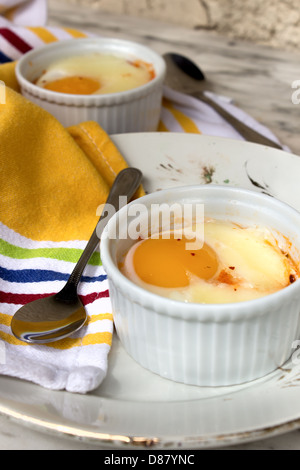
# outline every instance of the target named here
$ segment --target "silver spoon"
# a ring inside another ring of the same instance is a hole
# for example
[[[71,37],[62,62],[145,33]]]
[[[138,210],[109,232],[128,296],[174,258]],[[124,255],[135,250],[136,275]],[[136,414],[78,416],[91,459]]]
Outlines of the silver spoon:
[[[116,212],[120,207],[120,196],[127,196],[128,201],[131,199],[141,182],[142,174],[138,169],[132,168],[126,168],[118,174],[111,189],[101,216],[95,229],[86,247],[63,289],[57,294],[34,301],[27,304],[19,309],[12,318],[11,329],[14,335],[22,341],[29,343],[39,343],[52,342],[67,337],[82,327],[86,320],[86,312],[77,294],[77,287],[82,275],[84,269],[92,254],[96,248],[103,230],[109,219],[113,214],[111,207],[112,205]]]
[[[174,53],[167,53],[163,56],[167,66],[167,70],[165,82],[166,85],[173,89],[190,95],[209,105],[233,127],[238,131],[240,135],[244,137],[247,141],[256,143],[283,150],[282,146],[257,132],[236,118],[219,105],[212,99],[203,92],[203,81],[206,79],[204,75],[197,65],[188,58],[180,54]]]

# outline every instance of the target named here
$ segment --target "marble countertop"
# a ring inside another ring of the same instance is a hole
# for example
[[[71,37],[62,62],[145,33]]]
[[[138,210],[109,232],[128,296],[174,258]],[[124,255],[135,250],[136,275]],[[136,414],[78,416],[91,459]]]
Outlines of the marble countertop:
[[[150,46],[161,54],[172,51],[186,54],[200,65],[206,76],[208,89],[212,90],[219,94],[231,97],[236,105],[270,128],[283,144],[288,145],[294,154],[300,155],[299,127],[300,123],[300,105],[292,104],[292,83],[296,80],[300,80],[300,54],[266,48],[243,42],[230,40],[207,31],[186,29],[145,19],[127,17],[108,14],[74,5],[65,5],[58,1],[52,1],[49,13],[49,25],[62,25],[88,31],[108,37],[120,37],[137,41]],[[17,422],[11,421],[4,416],[0,416],[0,449],[5,450],[27,449],[34,450],[90,450],[98,447],[58,436],[52,436],[24,427]],[[231,449],[255,450],[288,449],[300,450],[300,430],[279,436],[232,447]]]

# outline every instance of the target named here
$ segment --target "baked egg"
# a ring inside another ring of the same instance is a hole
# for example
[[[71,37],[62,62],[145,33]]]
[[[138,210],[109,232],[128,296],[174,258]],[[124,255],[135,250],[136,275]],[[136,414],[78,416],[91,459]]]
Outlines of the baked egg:
[[[296,281],[299,276],[298,268],[287,252],[279,246],[276,238],[268,228],[262,227],[242,227],[230,222],[211,219],[207,219],[204,223],[204,243],[195,249],[189,249],[187,243],[191,241],[184,236],[178,236],[178,232],[170,232],[138,240],[120,260],[119,269],[126,277],[138,285],[154,293],[173,299],[185,302],[204,303],[228,303],[245,301],[265,296],[281,289]],[[192,232],[197,234],[197,227],[191,227]]]
[[[39,78],[35,82],[36,85],[51,91],[63,93],[84,95],[117,93],[139,87],[147,83],[155,77],[155,72],[152,64],[143,61],[138,59],[128,59],[124,57],[105,53],[89,53],[89,54],[74,56],[58,60],[49,65]]]

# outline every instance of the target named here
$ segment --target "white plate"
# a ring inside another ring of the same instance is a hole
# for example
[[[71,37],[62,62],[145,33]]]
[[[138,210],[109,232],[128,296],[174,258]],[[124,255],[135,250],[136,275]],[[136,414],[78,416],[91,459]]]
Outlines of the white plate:
[[[298,428],[300,424],[300,364],[300,352],[291,348],[292,360],[280,369],[260,380],[239,386],[216,388],[204,388],[179,384],[160,377],[142,368],[129,357],[114,334],[112,350],[109,356],[109,372],[102,385],[93,393],[84,396],[63,392],[53,392],[32,384],[8,377],[0,377],[0,412],[22,424],[57,435],[63,435],[89,443],[95,443],[106,448],[185,449],[209,448],[240,443],[272,436]],[[149,133],[114,136],[114,140],[130,165],[138,167],[144,172],[144,187],[149,193],[167,187],[191,184],[227,184],[265,192],[286,202],[300,210],[300,158],[282,151],[244,142],[190,134]]]

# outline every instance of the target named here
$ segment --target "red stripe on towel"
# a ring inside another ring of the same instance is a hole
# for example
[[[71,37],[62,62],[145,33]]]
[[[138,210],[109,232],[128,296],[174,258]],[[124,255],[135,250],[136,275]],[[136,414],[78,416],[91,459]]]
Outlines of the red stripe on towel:
[[[0,28],[0,34],[17,49],[22,53],[25,53],[32,49],[32,47],[10,29],[6,28]]]
[[[24,305],[35,300],[50,296],[56,293],[50,294],[17,294],[0,291],[0,302],[3,303],[13,304],[20,305]],[[109,290],[97,292],[83,296],[79,296],[84,306],[85,305],[89,304],[100,298],[109,297]]]

